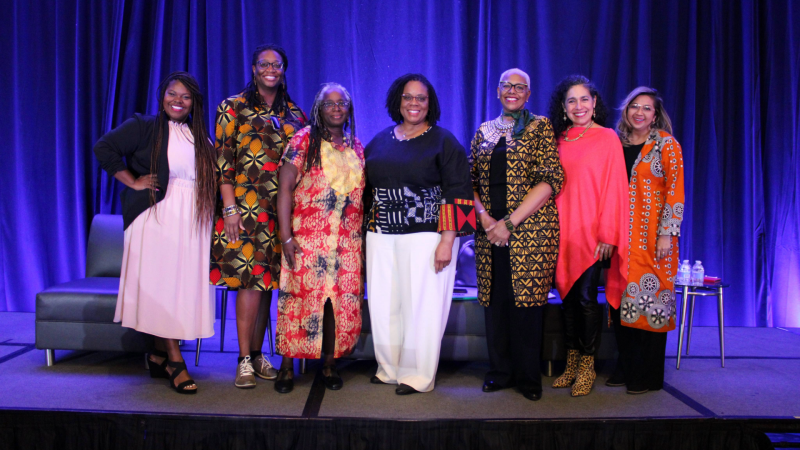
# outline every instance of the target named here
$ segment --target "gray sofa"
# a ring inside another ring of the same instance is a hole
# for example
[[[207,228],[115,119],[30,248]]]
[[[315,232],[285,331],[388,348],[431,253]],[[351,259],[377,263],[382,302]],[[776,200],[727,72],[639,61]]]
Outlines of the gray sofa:
[[[152,337],[122,326],[113,322],[120,277],[123,245],[123,224],[121,216],[100,214],[94,217],[88,239],[86,255],[86,277],[47,288],[36,296],[35,340],[36,348],[45,350],[48,367],[55,363],[54,349],[73,350],[145,352],[152,347]]]

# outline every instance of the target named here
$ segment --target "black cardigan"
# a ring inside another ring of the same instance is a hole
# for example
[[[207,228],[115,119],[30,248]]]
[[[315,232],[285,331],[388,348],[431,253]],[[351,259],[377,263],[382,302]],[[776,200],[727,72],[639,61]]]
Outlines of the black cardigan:
[[[128,169],[136,178],[150,173],[152,149],[156,117],[135,113],[134,116],[101,137],[95,145],[93,150],[100,166],[112,176],[118,172]],[[126,187],[120,194],[122,205],[124,226],[125,230],[139,215],[150,207],[150,189],[138,191]],[[165,115],[163,122],[163,134],[159,156],[157,178],[160,191],[155,192],[156,203],[161,201],[165,196],[169,180],[168,146],[169,140],[168,119]]]

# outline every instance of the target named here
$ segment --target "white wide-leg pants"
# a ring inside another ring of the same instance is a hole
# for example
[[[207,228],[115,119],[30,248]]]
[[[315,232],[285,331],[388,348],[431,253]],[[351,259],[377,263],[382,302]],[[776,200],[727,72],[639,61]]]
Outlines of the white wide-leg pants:
[[[455,277],[459,239],[454,240],[451,263],[440,273],[434,273],[434,254],[441,237],[439,233],[427,232],[402,235],[382,234],[367,232],[367,279],[368,301],[375,356],[379,366],[376,374],[382,381],[392,384],[406,384],[421,392],[433,391],[442,340],[451,304]]]

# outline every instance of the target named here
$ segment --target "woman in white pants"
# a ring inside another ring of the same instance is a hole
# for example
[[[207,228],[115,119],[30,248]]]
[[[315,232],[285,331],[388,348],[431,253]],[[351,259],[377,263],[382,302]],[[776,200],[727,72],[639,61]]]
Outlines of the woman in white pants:
[[[450,132],[436,125],[440,115],[439,103],[432,85],[422,74],[407,74],[394,81],[387,94],[386,107],[395,124],[377,134],[365,149],[367,181],[373,200],[367,223],[367,283],[370,319],[378,370],[371,382],[377,384],[397,384],[396,393],[402,395],[433,390],[441,343],[449,312],[455,275],[455,263],[459,234],[473,233],[475,225],[472,190],[466,151]]]

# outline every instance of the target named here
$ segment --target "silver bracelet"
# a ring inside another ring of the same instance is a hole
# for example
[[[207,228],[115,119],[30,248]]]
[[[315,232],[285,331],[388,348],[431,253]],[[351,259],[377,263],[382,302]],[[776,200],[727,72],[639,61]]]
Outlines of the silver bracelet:
[[[285,244],[283,245],[290,243],[292,241],[293,237],[290,237],[287,241],[283,242],[282,240],[282,244]]]
[[[232,205],[230,206],[224,207],[222,210],[222,214],[223,218],[226,218],[236,214],[240,214],[241,212],[239,209],[237,205]]]
[[[479,215],[487,211],[485,210],[487,209],[482,209],[475,214],[478,215]]]

